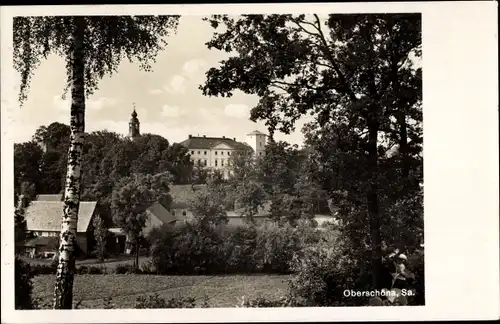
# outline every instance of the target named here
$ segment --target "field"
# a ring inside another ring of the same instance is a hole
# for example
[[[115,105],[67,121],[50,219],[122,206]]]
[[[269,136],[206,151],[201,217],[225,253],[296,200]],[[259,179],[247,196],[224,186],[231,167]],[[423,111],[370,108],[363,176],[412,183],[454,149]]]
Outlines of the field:
[[[145,275],[123,275],[109,274],[105,275],[75,275],[74,298],[74,303],[80,302],[80,308],[103,308],[105,304],[104,298],[112,297],[111,303],[117,308],[133,308],[137,297],[158,293],[162,298],[183,297],[195,297],[198,303],[202,303],[205,296],[209,297],[208,302],[211,307],[235,307],[241,303],[242,296],[251,299],[259,297],[265,297],[271,299],[276,299],[286,294],[288,276],[278,275],[245,275],[211,276],[167,276]],[[41,275],[33,278],[34,290],[34,297],[41,300],[42,307],[49,307],[53,294],[55,275]]]

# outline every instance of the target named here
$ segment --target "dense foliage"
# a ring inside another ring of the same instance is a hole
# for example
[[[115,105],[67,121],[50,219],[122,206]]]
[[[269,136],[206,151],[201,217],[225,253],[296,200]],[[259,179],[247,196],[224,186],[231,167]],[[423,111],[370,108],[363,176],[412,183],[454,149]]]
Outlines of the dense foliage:
[[[157,273],[168,274],[203,274],[226,273],[290,273],[293,256],[300,253],[303,248],[313,245],[319,240],[320,231],[306,226],[293,227],[287,223],[280,225],[270,222],[259,224],[249,223],[237,226],[224,224],[216,225],[205,225],[189,222],[185,224],[174,226],[166,226],[153,230],[150,235],[152,263]]]
[[[93,232],[96,250],[96,255],[100,262],[104,261],[106,253],[106,247],[107,239],[109,234],[103,219],[99,214],[98,216],[93,219]]]
[[[154,174],[169,172],[172,176],[172,184],[185,184],[190,182],[193,166],[189,158],[187,149],[177,143],[171,144],[164,138],[158,135],[144,133],[137,141],[131,141],[118,134],[106,130],[87,133],[82,164],[86,166],[82,171],[82,187],[81,200],[86,201],[97,200],[106,226],[112,227],[112,219],[105,215],[111,215],[111,198],[114,186],[123,178],[127,177],[134,173]],[[69,126],[59,123],[53,123],[47,127],[41,126],[35,133],[32,141],[14,145],[14,175],[16,187],[16,192],[20,192],[22,183],[34,185],[36,194],[54,194],[61,193],[64,188],[64,178],[66,174],[66,164],[69,139]],[[42,146],[47,149],[44,153]]]
[[[423,239],[423,216],[421,195],[422,171],[422,70],[415,63],[421,55],[421,14],[374,14],[284,15],[274,14],[269,15],[245,15],[234,17],[215,15],[206,19],[215,30],[212,38],[207,44],[207,48],[228,53],[229,57],[221,62],[220,66],[211,68],[206,73],[206,82],[200,88],[206,96],[230,97],[237,91],[259,96],[259,101],[250,114],[251,121],[264,120],[272,136],[276,130],[286,133],[293,131],[296,122],[304,116],[312,116],[312,121],[303,130],[310,159],[311,175],[328,194],[328,198],[341,219],[346,240],[358,243],[351,252],[352,256],[370,264],[372,276],[371,287],[383,289],[383,245],[397,245],[414,251]],[[302,200],[299,209],[306,208],[300,214],[307,214],[308,204]]]
[[[250,119],[266,121],[271,137],[264,156],[254,159],[244,152],[232,155],[230,179],[223,180],[218,173],[190,163],[187,150],[156,135],[146,134],[133,142],[107,131],[88,133],[83,157],[82,200],[99,200],[106,216],[113,209],[118,224],[134,239],[144,225],[144,208],[169,190],[152,189],[150,178],[155,174],[171,174],[173,184],[206,183],[208,190],[198,192],[190,203],[194,218],[185,224],[156,229],[150,235],[152,262],[139,268],[126,265],[116,267],[116,273],[195,274],[242,273],[292,273],[289,295],[281,301],[258,300],[242,303],[245,307],[367,305],[367,298],[346,298],[344,290],[364,291],[376,288],[392,290],[412,289],[417,293],[413,298],[371,299],[370,305],[389,305],[424,304],[423,227],[422,86],[422,70],[414,64],[421,57],[421,16],[417,14],[372,14],[319,16],[314,15],[246,15],[235,17],[216,15],[206,19],[216,31],[207,46],[231,55],[218,66],[208,70],[206,83],[200,87],[205,95],[229,97],[236,91],[259,96],[259,102],[251,111]],[[66,125],[55,123],[37,130],[32,141],[15,146],[15,192],[55,193],[64,189],[69,132]],[[302,148],[272,140],[276,130],[289,134],[303,116],[312,116],[312,121],[303,128],[306,141]],[[194,299],[168,300],[153,296],[139,300],[138,308],[194,307]],[[317,212],[336,215],[339,225],[316,228],[312,219]],[[239,210],[248,222],[240,226],[228,226],[225,210]],[[267,207],[274,222],[258,225],[253,222],[253,217]],[[45,143],[45,153],[36,143]]]
[[[15,309],[33,309],[37,306],[32,298],[32,294],[33,288],[32,279],[34,275],[29,264],[23,261],[16,257],[15,260],[14,270],[15,272]]]
[[[145,226],[147,218],[147,209],[155,203],[160,202],[168,209],[170,203],[169,186],[171,182],[171,178],[170,174],[166,172],[153,175],[147,174],[136,173],[128,177],[122,178],[115,186],[113,190],[111,208],[113,215],[113,220],[124,232],[127,238],[127,242],[135,251],[136,258],[134,266],[138,266],[139,244],[142,230]]]

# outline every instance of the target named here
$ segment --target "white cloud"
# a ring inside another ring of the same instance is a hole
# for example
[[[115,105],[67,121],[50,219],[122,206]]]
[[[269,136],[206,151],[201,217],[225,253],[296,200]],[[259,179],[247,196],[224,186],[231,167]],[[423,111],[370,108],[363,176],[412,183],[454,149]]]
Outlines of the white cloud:
[[[218,125],[217,128],[222,127],[219,125],[223,124],[224,117],[221,110],[216,108],[208,108],[202,107],[197,110],[197,116],[202,118],[200,119],[202,119],[204,123],[215,124],[213,125]]]
[[[187,61],[183,66],[183,70],[186,74],[190,76],[196,74],[200,69],[204,68],[208,65],[207,64],[204,60],[200,59],[194,59]]]
[[[147,92],[149,92],[149,94],[156,95],[163,93],[163,90],[159,89],[151,89]]]
[[[95,100],[88,100],[86,104],[86,107],[93,110],[101,110],[102,108],[115,105],[118,101],[114,98],[100,97],[99,99]]]
[[[186,92],[185,79],[185,78],[179,75],[175,75],[171,80],[169,84],[164,87],[165,91],[169,92],[170,93],[180,93],[182,94]]]
[[[165,117],[177,117],[182,114],[182,110],[177,106],[173,106],[167,105],[165,104],[162,108],[162,115]]]
[[[116,104],[117,100],[115,98],[101,97],[97,99],[90,99],[86,100],[86,109],[93,110],[100,110],[106,107],[112,106]],[[64,101],[61,96],[57,95],[53,97],[53,101],[55,108],[59,111],[65,112],[69,112],[71,104],[71,100],[68,95]]]
[[[249,108],[247,105],[243,104],[230,104],[225,107],[224,112],[226,116],[231,117],[238,118],[242,118],[249,117]]]

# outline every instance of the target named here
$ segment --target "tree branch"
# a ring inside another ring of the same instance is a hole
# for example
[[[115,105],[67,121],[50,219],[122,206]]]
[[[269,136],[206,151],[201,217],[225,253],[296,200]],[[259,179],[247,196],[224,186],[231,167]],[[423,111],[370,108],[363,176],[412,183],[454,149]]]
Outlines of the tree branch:
[[[351,100],[352,101],[356,103],[357,99],[354,93],[349,86],[347,82],[345,77],[341,71],[334,58],[333,55],[329,49],[329,46],[323,33],[320,26],[320,22],[319,18],[317,14],[314,14],[316,21],[318,24],[318,28],[317,28],[320,34],[320,39],[323,44],[323,50],[328,59],[331,63],[340,80],[341,81],[346,92]]]
[[[291,19],[291,21],[297,25],[302,31],[309,35],[314,37],[318,37],[320,35],[311,32],[306,29],[301,25],[297,19]],[[312,24],[302,20],[301,23]]]
[[[275,84],[279,84],[291,87],[296,87],[300,88],[301,87],[305,88],[309,90],[320,91],[328,90],[328,88],[324,87],[322,87],[318,88],[307,85],[302,85],[275,80],[271,82],[271,85],[276,86]]]

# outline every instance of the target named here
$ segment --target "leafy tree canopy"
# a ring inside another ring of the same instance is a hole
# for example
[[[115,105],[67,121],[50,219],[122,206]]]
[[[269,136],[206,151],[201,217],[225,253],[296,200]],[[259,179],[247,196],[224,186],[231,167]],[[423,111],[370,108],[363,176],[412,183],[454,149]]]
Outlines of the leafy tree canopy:
[[[91,95],[97,88],[98,82],[105,75],[111,75],[116,72],[122,59],[126,58],[131,62],[138,61],[140,68],[146,71],[151,71],[151,63],[155,61],[157,54],[167,46],[166,36],[175,31],[178,24],[179,16],[85,16],[84,48],[85,56],[84,60],[85,68],[85,91],[87,96]],[[32,75],[42,60],[50,54],[56,54],[66,59],[67,84],[64,93],[69,87],[71,80],[71,60],[73,48],[72,37],[75,17],[69,16],[43,16],[39,17],[16,17],[13,22],[14,60],[14,66],[21,75],[21,85],[19,99],[21,105],[26,99]]]

